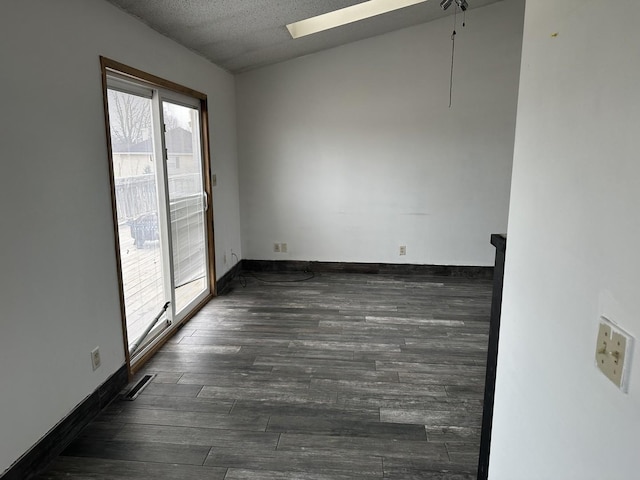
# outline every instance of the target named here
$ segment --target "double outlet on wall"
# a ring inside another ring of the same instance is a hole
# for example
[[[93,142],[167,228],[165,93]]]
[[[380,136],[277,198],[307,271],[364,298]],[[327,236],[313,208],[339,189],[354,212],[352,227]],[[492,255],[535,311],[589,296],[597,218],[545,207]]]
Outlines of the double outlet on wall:
[[[273,246],[273,251],[276,253],[288,253],[288,247],[287,243],[274,243]]]
[[[98,368],[100,367],[101,363],[100,351],[98,346],[96,346],[91,352],[91,357],[92,367],[94,371]]]

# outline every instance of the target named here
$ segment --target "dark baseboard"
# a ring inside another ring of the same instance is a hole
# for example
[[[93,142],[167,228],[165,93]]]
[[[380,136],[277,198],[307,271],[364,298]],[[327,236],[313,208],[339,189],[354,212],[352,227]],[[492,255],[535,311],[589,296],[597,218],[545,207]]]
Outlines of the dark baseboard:
[[[223,295],[228,292],[228,289],[231,288],[231,284],[233,280],[241,271],[243,267],[242,267],[244,260],[237,263],[227,272],[219,279],[216,281],[216,285],[217,295]]]
[[[86,398],[69,414],[54,427],[0,477],[1,480],[29,480],[45,469],[68,445],[118,394],[128,383],[128,367],[124,365],[87,398]]]
[[[489,266],[464,266],[430,265],[398,264],[376,263],[332,262],[302,261],[246,260],[242,260],[242,269],[246,271],[259,272],[297,272],[332,273],[355,273],[378,274],[418,274],[422,275],[492,279],[494,267]]]

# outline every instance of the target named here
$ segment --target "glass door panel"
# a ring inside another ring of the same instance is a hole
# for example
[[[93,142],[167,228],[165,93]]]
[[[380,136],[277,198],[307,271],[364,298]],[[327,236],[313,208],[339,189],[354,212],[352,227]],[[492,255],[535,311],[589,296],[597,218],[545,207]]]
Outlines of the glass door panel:
[[[163,277],[163,249],[159,231],[157,175],[152,130],[152,99],[143,96],[110,89],[107,93],[112,152],[112,168],[114,177],[117,221],[127,334],[129,345],[133,345],[144,333],[150,322],[159,312],[167,298]]]
[[[174,296],[174,311],[178,319],[183,310],[205,296],[209,292],[206,230],[205,225],[205,194],[202,175],[202,156],[200,138],[199,111],[195,108],[180,105],[167,101],[162,101],[163,117],[165,128],[164,134],[166,154],[165,161],[170,229]]]

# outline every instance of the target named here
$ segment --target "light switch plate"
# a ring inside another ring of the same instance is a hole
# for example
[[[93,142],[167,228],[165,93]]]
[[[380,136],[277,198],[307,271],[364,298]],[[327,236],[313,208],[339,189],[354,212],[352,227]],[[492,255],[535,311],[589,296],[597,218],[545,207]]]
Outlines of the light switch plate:
[[[629,378],[632,352],[634,340],[631,335],[605,317],[601,317],[599,327],[595,356],[596,364],[603,374],[613,382],[618,388],[624,392],[628,391]]]

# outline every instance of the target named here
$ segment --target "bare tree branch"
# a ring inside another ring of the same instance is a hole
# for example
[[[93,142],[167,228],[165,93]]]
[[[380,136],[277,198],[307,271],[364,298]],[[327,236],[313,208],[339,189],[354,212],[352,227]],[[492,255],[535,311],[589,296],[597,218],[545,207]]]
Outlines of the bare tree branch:
[[[108,90],[109,114],[110,118],[112,141],[116,141],[127,148],[148,138],[151,126],[151,120],[150,101],[142,97],[113,90]]]

